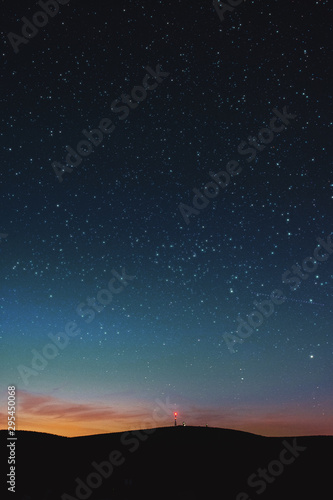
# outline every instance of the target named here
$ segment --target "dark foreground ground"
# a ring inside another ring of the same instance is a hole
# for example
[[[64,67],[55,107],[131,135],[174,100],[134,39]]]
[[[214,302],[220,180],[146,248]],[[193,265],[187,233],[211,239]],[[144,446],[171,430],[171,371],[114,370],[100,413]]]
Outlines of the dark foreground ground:
[[[332,495],[331,461],[333,442],[333,436],[286,438],[268,438],[242,432],[216,428],[188,427],[170,427],[153,430],[98,435],[75,438],[66,438],[47,434],[23,431],[16,432],[16,493],[7,492],[6,498],[17,500],[94,500],[142,499],[147,500],[181,499],[272,500],[292,500],[306,498],[327,498]],[[10,467],[5,460],[1,462],[2,486],[6,486],[5,475]],[[0,431],[2,456],[7,443],[7,431]]]

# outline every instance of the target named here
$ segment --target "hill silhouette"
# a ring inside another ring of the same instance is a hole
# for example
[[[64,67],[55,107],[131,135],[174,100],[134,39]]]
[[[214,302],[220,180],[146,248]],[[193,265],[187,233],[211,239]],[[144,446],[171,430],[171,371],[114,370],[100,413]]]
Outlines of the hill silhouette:
[[[330,489],[330,459],[333,443],[333,436],[326,436],[274,438],[219,428],[179,426],[162,428],[70,438],[36,432],[16,431],[16,499],[21,500],[94,500],[163,499],[206,499],[251,500],[255,499],[284,500],[299,498],[325,498]],[[1,431],[1,442],[6,443],[7,431]]]

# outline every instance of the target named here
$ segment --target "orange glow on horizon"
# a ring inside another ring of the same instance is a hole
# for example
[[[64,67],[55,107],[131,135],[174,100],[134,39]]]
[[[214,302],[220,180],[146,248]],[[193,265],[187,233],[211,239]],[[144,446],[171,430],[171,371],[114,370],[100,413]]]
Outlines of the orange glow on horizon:
[[[91,401],[86,403],[69,401],[54,396],[31,393],[27,391],[18,391],[16,418],[16,429],[48,433],[68,437],[73,437],[159,427],[173,426],[172,412],[175,420],[179,413],[174,411],[170,403],[161,402],[160,406],[156,406],[154,402],[128,401],[108,406],[104,404]],[[189,426],[215,427],[238,430],[266,436],[279,436],[284,437],[306,435],[332,435],[332,427],[330,423],[333,418],[333,410],[325,415],[320,414],[313,410],[290,406],[283,412],[277,408],[251,407],[240,410],[228,411],[224,408],[207,408],[193,407],[183,408],[184,418]],[[7,416],[4,412],[0,413],[2,428],[6,429]]]
[[[151,422],[150,426],[147,418],[144,425],[140,424],[134,417],[132,423],[126,417],[123,422],[112,423],[108,422],[95,421],[87,422],[88,421],[74,422],[69,420],[65,420],[55,423],[53,419],[48,419],[32,420],[29,416],[19,418],[19,424],[16,430],[23,430],[48,433],[66,437],[74,437],[108,433],[123,432],[131,430],[160,427],[172,426],[172,422],[166,422],[162,425]],[[221,421],[207,426],[241,431],[271,437],[282,437],[306,435],[332,435],[331,425],[323,422],[321,425],[315,420],[288,422],[278,422],[274,423],[263,420],[259,420],[255,423],[250,423],[245,421],[241,424],[239,421],[235,426],[230,422]],[[193,422],[189,422],[189,425],[205,427],[206,423],[198,422],[195,417]]]

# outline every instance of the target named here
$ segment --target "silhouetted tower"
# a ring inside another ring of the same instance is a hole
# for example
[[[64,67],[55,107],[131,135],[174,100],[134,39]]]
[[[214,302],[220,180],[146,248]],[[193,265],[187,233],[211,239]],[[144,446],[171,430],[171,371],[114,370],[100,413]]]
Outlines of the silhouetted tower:
[[[176,427],[177,425],[177,417],[178,413],[176,412],[174,412],[174,421]]]

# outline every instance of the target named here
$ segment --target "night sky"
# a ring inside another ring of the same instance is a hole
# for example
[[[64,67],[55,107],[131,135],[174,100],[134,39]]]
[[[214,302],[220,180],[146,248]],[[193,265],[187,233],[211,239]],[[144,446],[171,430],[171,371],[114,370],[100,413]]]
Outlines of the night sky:
[[[332,5],[327,1],[247,0],[219,15],[210,0],[63,2],[56,14],[35,16],[39,29],[23,25],[42,9],[35,1],[2,1],[1,32],[1,222],[0,226],[1,280],[1,428],[6,428],[7,385],[17,385],[17,428],[74,436],[173,424],[173,411],[188,425],[219,426],[270,435],[332,434],[333,409],[332,279],[333,275],[332,214]]]

